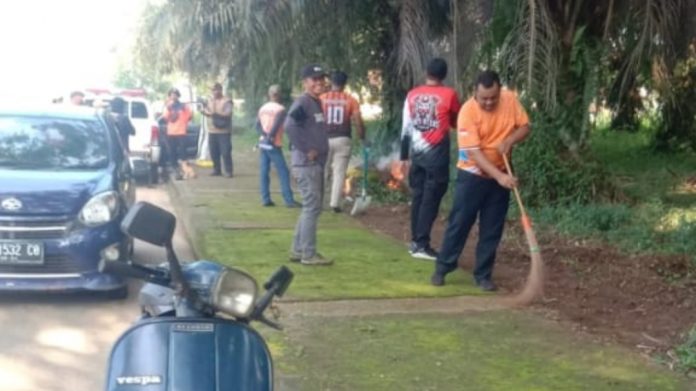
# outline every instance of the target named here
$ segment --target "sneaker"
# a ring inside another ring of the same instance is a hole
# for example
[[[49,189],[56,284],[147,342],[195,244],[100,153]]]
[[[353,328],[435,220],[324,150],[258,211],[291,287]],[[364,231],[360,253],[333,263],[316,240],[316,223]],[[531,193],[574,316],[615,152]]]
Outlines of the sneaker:
[[[300,263],[303,265],[312,266],[326,266],[331,265],[333,264],[333,260],[328,259],[324,258],[321,254],[317,253],[315,255],[309,258],[305,258],[301,259]]]
[[[436,260],[438,256],[438,254],[435,250],[428,246],[429,247],[419,248],[410,253],[413,258],[415,258],[429,260]]]
[[[437,273],[433,273],[431,277],[431,285],[436,286],[441,286],[445,285],[445,276]]]
[[[302,258],[301,254],[294,252],[291,251],[289,255],[289,261],[295,263],[300,263]]]
[[[213,177],[217,176],[221,176],[221,173],[219,172],[215,172],[215,171],[211,173],[210,176],[214,176]]]
[[[275,205],[275,203],[271,201],[269,201],[262,204],[265,207],[274,207]]]
[[[481,290],[489,292],[497,291],[497,286],[489,279],[484,279],[486,280],[481,280],[476,282],[476,284]]]
[[[410,255],[411,255],[418,250],[419,246],[415,242],[411,242],[408,251]]]

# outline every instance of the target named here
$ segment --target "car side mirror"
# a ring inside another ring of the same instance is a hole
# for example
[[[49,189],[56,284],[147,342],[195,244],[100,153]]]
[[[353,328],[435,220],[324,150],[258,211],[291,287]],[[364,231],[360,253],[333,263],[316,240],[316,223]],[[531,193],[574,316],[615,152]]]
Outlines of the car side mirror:
[[[176,217],[171,213],[150,203],[140,201],[132,206],[128,211],[121,224],[121,231],[134,238],[139,239],[157,246],[167,246],[171,245],[176,225]]]

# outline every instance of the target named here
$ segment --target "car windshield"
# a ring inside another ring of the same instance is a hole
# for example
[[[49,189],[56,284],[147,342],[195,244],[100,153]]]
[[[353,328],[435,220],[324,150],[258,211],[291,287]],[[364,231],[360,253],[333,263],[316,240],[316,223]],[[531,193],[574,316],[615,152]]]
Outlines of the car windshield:
[[[75,119],[21,116],[0,116],[0,168],[25,169],[71,170],[99,169],[107,167],[109,160],[109,145],[105,128],[101,122],[96,119]]]

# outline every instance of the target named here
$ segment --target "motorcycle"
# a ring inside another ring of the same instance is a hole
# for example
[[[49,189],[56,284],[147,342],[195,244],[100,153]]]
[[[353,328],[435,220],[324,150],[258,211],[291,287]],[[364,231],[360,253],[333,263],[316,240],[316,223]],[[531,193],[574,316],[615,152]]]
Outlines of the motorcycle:
[[[212,261],[198,261],[182,265],[176,257],[172,243],[176,220],[174,215],[149,203],[139,202],[129,209],[121,225],[123,232],[130,236],[166,249],[167,262],[157,267],[142,266],[131,261],[125,262],[107,250],[103,254],[99,269],[103,272],[146,281],[139,295],[142,317],[119,338],[112,349],[108,365],[106,391],[144,390],[153,391],[198,391],[273,390],[273,367],[271,355],[263,338],[249,325],[251,321],[258,321],[276,329],[281,329],[280,325],[266,318],[264,312],[276,297],[282,297],[293,279],[293,274],[287,267],[281,266],[263,286],[266,292],[259,297],[257,284],[253,277],[238,269],[226,267]]]

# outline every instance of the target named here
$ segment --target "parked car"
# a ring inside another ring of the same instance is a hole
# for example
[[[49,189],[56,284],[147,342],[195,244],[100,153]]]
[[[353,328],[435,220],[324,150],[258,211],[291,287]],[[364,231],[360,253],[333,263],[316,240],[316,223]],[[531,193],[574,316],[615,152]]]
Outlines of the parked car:
[[[132,170],[113,121],[105,112],[91,108],[66,105],[52,105],[43,107],[0,108],[0,291],[64,291],[83,290],[107,292],[111,297],[124,297],[128,294],[122,278],[99,272],[97,268],[102,250],[124,260],[132,251],[132,240],[125,236],[119,228],[122,218],[135,199]]]
[[[135,178],[140,181],[149,183],[157,182],[157,169],[161,156],[161,145],[159,142],[159,127],[150,103],[148,100],[142,97],[135,97],[118,94],[124,100],[126,105],[125,109],[128,116],[135,129],[135,134],[129,138],[130,161],[133,168]],[[115,95],[108,93],[96,95],[88,95],[84,101],[86,106],[101,107],[107,107]]]

